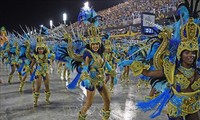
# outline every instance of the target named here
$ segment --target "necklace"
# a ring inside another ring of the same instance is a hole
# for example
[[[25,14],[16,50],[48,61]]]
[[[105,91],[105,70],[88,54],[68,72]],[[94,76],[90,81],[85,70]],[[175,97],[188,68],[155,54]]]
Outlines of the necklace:
[[[44,58],[44,54],[40,54],[38,55],[39,59],[43,59]]]
[[[182,74],[183,72],[183,74],[186,78],[190,78],[194,75],[195,71],[193,68],[189,68],[189,69],[182,66],[181,65],[178,69]]]

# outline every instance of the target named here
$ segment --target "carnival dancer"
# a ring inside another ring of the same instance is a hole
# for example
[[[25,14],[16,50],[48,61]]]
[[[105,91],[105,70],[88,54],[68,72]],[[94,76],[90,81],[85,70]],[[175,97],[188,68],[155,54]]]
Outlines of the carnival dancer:
[[[40,90],[42,81],[43,79],[45,87],[46,103],[49,104],[50,104],[50,100],[49,99],[51,94],[49,86],[49,81],[48,64],[48,56],[49,52],[47,47],[43,42],[44,38],[42,36],[38,36],[37,41],[36,50],[35,48],[35,53],[34,53],[31,65],[32,71],[32,72],[30,73],[35,74],[35,91],[33,91],[34,103],[34,107],[37,107],[38,103],[38,99],[40,95]],[[35,64],[35,69],[34,67]]]
[[[16,68],[18,69],[19,67],[18,61],[19,57],[19,49],[18,42],[13,40],[12,41],[11,39],[6,47],[6,51],[8,54],[8,63],[10,64],[11,68],[11,73],[9,74],[8,83],[11,84],[11,81]],[[20,72],[18,71],[19,78],[20,82],[22,80],[22,76]]]
[[[157,110],[151,116],[151,119],[159,115],[166,104],[167,106],[167,114],[170,120],[199,120],[200,118],[198,112],[200,109],[200,86],[199,88],[200,82],[200,76],[198,71],[199,49],[199,44],[198,42],[200,29],[198,25],[194,23],[194,19],[190,18],[186,24],[181,28],[181,41],[175,40],[172,39],[169,48],[170,54],[165,54],[164,59],[156,64],[162,65],[161,68],[154,71],[149,71],[142,63],[137,61],[133,62],[131,66],[134,74],[137,75],[141,73],[146,76],[154,77],[159,78],[166,77],[167,82],[161,88],[156,91],[160,91],[160,95],[153,99],[147,102],[139,102],[137,105],[139,108],[145,111],[152,109],[159,103]],[[164,39],[170,39],[165,36],[169,34],[167,33],[161,34]],[[177,51],[173,48],[177,47]],[[163,61],[163,65],[159,63]],[[177,56],[174,56],[175,51]]]
[[[108,120],[110,116],[110,96],[106,86],[104,82],[105,70],[104,68],[107,68],[109,73],[113,76],[115,75],[115,70],[112,69],[108,62],[103,59],[104,46],[103,45],[101,41],[101,38],[99,34],[99,30],[95,25],[96,22],[98,25],[98,17],[101,17],[96,15],[96,12],[92,9],[86,9],[82,8],[80,13],[79,14],[79,21],[84,22],[91,23],[87,31],[88,31],[88,38],[90,42],[87,44],[82,56],[74,53],[73,49],[72,48],[72,39],[70,35],[68,35],[68,52],[71,58],[77,61],[79,61],[78,74],[76,78],[68,85],[68,88],[76,87],[78,80],[82,83],[80,84],[85,87],[87,90],[86,96],[87,96],[84,104],[79,113],[78,118],[80,120],[85,120],[86,118],[88,109],[90,108],[93,102],[95,94],[95,92],[96,88],[99,92],[104,102],[103,108],[101,111],[103,120]],[[81,71],[80,73],[80,69],[82,69]]]
[[[87,115],[86,113],[87,111],[91,106],[94,98],[96,88],[99,92],[103,99],[104,103],[104,105],[102,111],[101,110],[102,114],[103,120],[107,120],[109,118],[110,114],[110,96],[106,86],[104,82],[104,74],[105,76],[104,65],[108,69],[110,73],[109,74],[113,75],[114,71],[111,68],[111,67],[107,61],[104,61],[102,57],[104,48],[99,37],[100,36],[92,35],[90,37],[90,43],[85,51],[84,50],[83,57],[84,61],[82,64],[82,72],[80,76],[80,81],[83,86],[87,89],[87,97],[85,103],[81,109],[81,110],[79,113],[79,120],[85,120]],[[73,56],[69,56],[72,57],[73,59]],[[70,49],[69,47],[68,51]]]
[[[20,65],[19,71],[21,72],[23,70],[22,76],[23,76],[21,81],[20,84],[19,91],[22,92],[25,84],[26,79],[26,77],[27,79],[29,72],[31,76],[31,69],[30,67],[31,61],[33,58],[32,54],[31,56],[31,51],[30,42],[27,40],[25,40],[23,45],[20,47],[20,51],[19,62],[18,62]]]
[[[4,56],[4,51],[6,47],[5,48],[7,41],[8,43],[7,33],[5,27],[1,27],[0,36],[0,57],[2,61],[2,64],[4,64],[5,54]],[[0,83],[2,83],[2,79],[0,77]]]
[[[130,81],[129,76],[129,69],[130,71],[129,65],[125,65],[127,66],[123,66],[123,71],[121,75],[121,82],[129,82]],[[120,49],[121,61],[128,60],[129,59],[128,56],[129,58],[128,53],[128,48],[124,46],[119,47],[122,49]]]
[[[109,40],[105,40],[105,52],[103,54],[104,59],[111,65],[112,69],[116,70],[116,63],[120,60],[118,59],[117,59],[115,54],[112,50],[112,48],[111,41]],[[117,83],[117,79],[116,76],[111,76],[111,75],[107,73],[108,71],[107,69],[106,71],[106,75],[105,84],[106,82],[106,85],[110,78],[110,91],[113,92],[114,85]]]

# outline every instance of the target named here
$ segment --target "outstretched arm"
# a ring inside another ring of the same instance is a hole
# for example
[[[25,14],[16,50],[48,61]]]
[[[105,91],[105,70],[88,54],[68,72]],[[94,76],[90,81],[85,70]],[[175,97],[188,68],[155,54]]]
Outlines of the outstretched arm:
[[[31,64],[30,63],[31,75],[33,73],[34,69],[33,67],[36,62],[36,61],[33,57]]]
[[[89,77],[88,68],[90,60],[88,56],[85,57],[84,65],[82,67],[83,69],[81,74],[79,84],[81,81],[81,85],[85,87],[89,87],[91,85],[89,79]]]
[[[144,69],[142,72],[143,75],[150,77],[155,77],[159,78],[164,76],[164,74],[162,70],[154,70],[152,71]]]
[[[131,65],[130,67],[132,71],[134,76],[138,76],[138,75],[142,74],[149,77],[155,77],[159,78],[164,76],[164,72],[161,70],[151,70],[153,71],[147,70],[151,67],[148,65],[146,65],[141,62],[137,61],[134,61]]]

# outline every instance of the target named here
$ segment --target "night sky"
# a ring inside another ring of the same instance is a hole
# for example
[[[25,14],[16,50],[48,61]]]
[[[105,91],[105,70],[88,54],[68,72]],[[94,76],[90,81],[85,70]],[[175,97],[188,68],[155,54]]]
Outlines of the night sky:
[[[25,25],[29,27],[35,27],[37,28],[42,24],[48,27],[49,27],[49,21],[52,19],[55,26],[59,25],[59,23],[63,23],[62,13],[66,12],[68,16],[67,24],[68,23],[77,21],[77,17],[80,10],[80,8],[84,6],[84,2],[88,1],[90,5],[90,7],[92,6],[95,10],[96,11],[102,10],[113,6],[126,0],[1,0],[0,7],[0,27],[5,26],[8,31],[12,31],[15,30],[19,32],[22,30],[19,26],[20,24],[25,29]]]

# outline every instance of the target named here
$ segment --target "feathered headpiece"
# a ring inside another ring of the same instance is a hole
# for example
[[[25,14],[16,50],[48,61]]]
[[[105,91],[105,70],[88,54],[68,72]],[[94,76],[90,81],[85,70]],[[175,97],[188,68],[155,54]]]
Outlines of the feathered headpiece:
[[[94,9],[88,7],[90,6],[86,5],[82,8],[81,9],[81,10],[79,14],[78,19],[79,23],[83,22],[83,23],[87,25],[90,24],[87,30],[87,33],[89,37],[89,44],[91,45],[93,43],[98,43],[102,44],[101,43],[100,33],[98,28],[99,24],[99,23],[98,19],[102,17],[98,15],[97,14],[94,10]]]
[[[90,45],[94,43],[98,43],[101,44],[101,39],[99,33],[100,33],[98,28],[96,26],[92,25],[92,26],[88,28],[87,32],[89,36],[90,44]]]
[[[47,49],[47,47],[44,43],[44,38],[42,36],[38,36],[37,39],[37,43],[35,51],[36,50],[37,52],[38,48],[42,48]]]
[[[199,26],[198,25],[194,23],[194,19],[192,18],[191,18],[187,21],[189,22],[185,24],[181,29],[181,41],[178,47],[177,56],[178,60],[180,60],[180,56],[183,50],[196,51],[197,51],[197,56],[198,58],[199,48],[198,41],[200,30]]]

